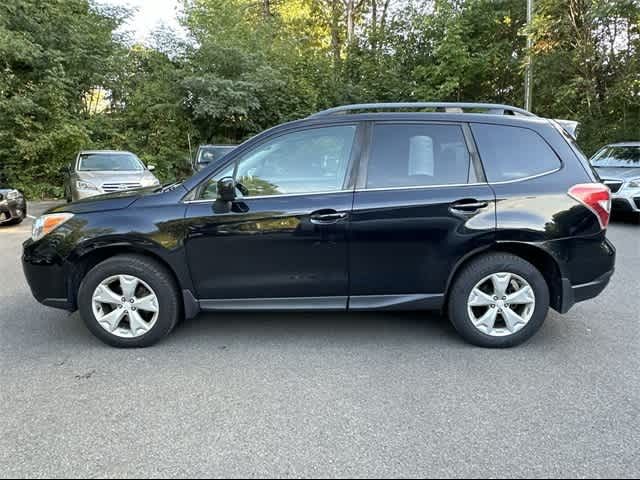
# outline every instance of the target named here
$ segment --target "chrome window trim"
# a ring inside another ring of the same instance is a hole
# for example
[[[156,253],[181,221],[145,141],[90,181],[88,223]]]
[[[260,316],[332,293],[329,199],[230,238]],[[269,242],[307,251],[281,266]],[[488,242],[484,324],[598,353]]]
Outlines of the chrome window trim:
[[[433,189],[450,188],[473,187],[511,184],[530,180],[556,173],[563,168],[558,169],[527,177],[499,182],[482,182],[458,184],[423,185],[411,186],[386,187],[372,188],[360,188],[345,190],[316,192],[258,196],[246,197],[242,197],[237,200],[244,200],[278,198],[324,195],[355,192],[357,193],[377,191],[389,191],[410,190]],[[184,201],[182,202],[186,204],[213,203],[217,200],[209,199]]]
[[[238,197],[237,201],[260,199],[278,198],[311,196],[322,195],[336,194],[343,193],[351,193],[355,190],[351,189],[343,189],[341,190],[323,191],[319,192],[299,193],[295,193],[272,195],[251,196],[245,197]],[[191,200],[181,202],[187,204],[210,203],[214,203],[218,200],[214,199],[201,199],[199,200]]]
[[[526,177],[516,179],[493,182],[489,182],[490,185],[498,185],[516,183],[530,180],[538,178],[556,173],[563,169],[562,163],[558,168],[545,172],[533,175]]]
[[[361,193],[361,192],[380,191],[412,190],[429,189],[434,189],[451,187],[458,188],[462,187],[483,186],[489,185],[485,182],[486,183],[475,183],[455,184],[433,185],[404,186],[394,187],[388,187],[368,188],[356,189],[356,192]]]

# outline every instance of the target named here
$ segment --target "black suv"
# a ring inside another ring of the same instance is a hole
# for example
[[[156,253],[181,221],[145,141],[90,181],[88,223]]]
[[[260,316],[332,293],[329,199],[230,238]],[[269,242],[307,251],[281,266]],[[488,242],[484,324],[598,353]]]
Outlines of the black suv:
[[[605,235],[611,208],[610,190],[601,184],[569,134],[558,124],[512,106],[426,103],[343,106],[268,130],[239,146],[222,160],[181,184],[96,197],[51,210],[34,223],[33,237],[24,244],[23,268],[36,299],[48,306],[79,311],[91,332],[116,347],[148,347],[166,336],[182,317],[192,318],[201,311],[429,309],[446,310],[457,331],[469,342],[486,347],[510,347],[524,342],[541,327],[550,307],[564,314],[578,301],[595,297],[606,287],[614,270],[615,250]]]

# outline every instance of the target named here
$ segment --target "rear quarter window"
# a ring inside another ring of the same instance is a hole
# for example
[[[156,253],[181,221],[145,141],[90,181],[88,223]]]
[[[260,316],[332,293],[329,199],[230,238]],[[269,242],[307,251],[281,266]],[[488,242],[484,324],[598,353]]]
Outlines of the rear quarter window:
[[[500,125],[480,124],[472,124],[471,128],[477,144],[487,178],[489,182],[496,182],[516,180],[554,171],[561,167],[560,159],[542,137],[535,131],[525,128]]]

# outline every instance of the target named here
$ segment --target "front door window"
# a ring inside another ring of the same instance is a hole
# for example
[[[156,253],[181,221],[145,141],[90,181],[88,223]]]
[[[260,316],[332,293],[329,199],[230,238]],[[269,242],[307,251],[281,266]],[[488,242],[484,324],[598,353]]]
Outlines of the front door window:
[[[215,199],[217,194],[215,184],[221,178],[230,175],[233,168],[235,178],[245,189],[244,195],[238,192],[239,196],[249,197],[336,192],[344,188],[356,130],[355,125],[342,125],[331,127],[315,128],[284,134],[266,142],[241,156],[234,164],[213,177],[201,193],[201,199]]]

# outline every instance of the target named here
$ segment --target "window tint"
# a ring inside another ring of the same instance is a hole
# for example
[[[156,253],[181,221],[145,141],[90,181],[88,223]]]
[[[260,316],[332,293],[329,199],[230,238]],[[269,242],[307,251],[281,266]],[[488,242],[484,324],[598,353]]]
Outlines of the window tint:
[[[506,181],[528,177],[558,169],[561,165],[557,156],[541,136],[532,130],[524,128],[507,126],[482,124],[473,124],[472,129],[486,173],[489,182]]]
[[[342,189],[345,181],[356,130],[355,125],[311,129],[287,134],[268,141],[247,153],[237,160],[236,181],[242,184],[249,192],[247,196],[258,196],[338,191]],[[202,198],[208,199],[216,197],[216,187],[210,184],[225,176],[216,175],[204,189]]]
[[[471,173],[472,165],[461,126],[453,125],[421,124],[378,124],[374,127],[372,147],[367,174],[367,188],[376,188],[460,184],[468,183]]]

